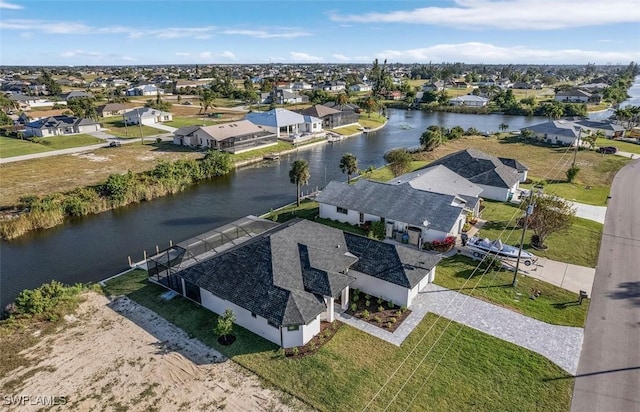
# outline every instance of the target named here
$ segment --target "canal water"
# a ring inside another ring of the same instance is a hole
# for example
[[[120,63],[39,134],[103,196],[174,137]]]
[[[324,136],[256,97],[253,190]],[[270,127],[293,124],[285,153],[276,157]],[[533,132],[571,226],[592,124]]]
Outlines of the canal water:
[[[0,242],[0,307],[4,307],[23,289],[36,287],[53,279],[66,283],[95,282],[127,268],[127,256],[141,261],[144,249],[151,254],[157,245],[161,248],[167,247],[170,241],[179,242],[249,214],[260,215],[295,200],[295,186],[289,182],[288,173],[292,161],[299,158],[309,161],[311,174],[310,183],[302,190],[309,191],[322,187],[331,180],[347,180],[338,168],[340,157],[348,151],[357,157],[360,168],[384,165],[383,154],[393,148],[418,146],[420,136],[428,126],[435,124],[446,127],[460,126],[465,129],[473,127],[483,132],[497,131],[501,123],[509,125],[510,131],[543,122],[544,118],[498,115],[474,115],[450,113],[426,113],[419,111],[388,110],[389,121],[386,127],[375,132],[350,138],[341,142],[325,144],[301,149],[274,162],[263,163],[241,168],[226,176],[195,186],[177,194],[99,214],[71,220],[61,226],[44,231],[34,232],[15,240]]]

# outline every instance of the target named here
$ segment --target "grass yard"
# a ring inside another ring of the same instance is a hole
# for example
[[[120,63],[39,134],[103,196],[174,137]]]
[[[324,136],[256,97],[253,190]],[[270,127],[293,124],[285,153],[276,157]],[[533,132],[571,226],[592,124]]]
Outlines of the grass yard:
[[[102,148],[79,154],[55,156],[4,164],[0,164],[0,174],[2,178],[2,191],[0,191],[0,206],[15,204],[20,196],[29,195],[41,195],[50,193],[54,191],[68,191],[76,188],[95,184],[106,179],[110,173],[123,173],[130,169],[133,173],[152,169],[160,159],[169,160],[175,160],[186,157],[199,158],[204,154],[192,150],[186,147],[174,145],[169,142],[155,143],[148,142],[143,145],[138,143],[127,144],[116,148]]]
[[[177,116],[173,116],[172,121],[163,122],[163,124],[169,126],[173,127],[178,128],[186,126],[207,126],[214,125],[220,122],[206,116],[204,117],[195,117]]]
[[[106,133],[123,138],[129,138],[133,139],[142,137],[146,137],[166,133],[166,131],[158,129],[145,125],[140,126],[138,125],[129,125],[125,126],[124,121],[118,117],[114,118],[107,118],[101,121],[103,127],[107,129]]]
[[[576,217],[572,226],[565,232],[554,233],[548,236],[544,243],[550,248],[544,252],[531,248],[530,239],[534,231],[528,230],[525,236],[524,249],[536,255],[558,261],[592,268],[596,266],[603,227],[600,223]],[[521,230],[515,227],[515,221],[522,214],[516,206],[500,202],[484,201],[485,208],[482,213],[482,219],[487,220],[486,224],[480,229],[479,236],[494,239],[501,238],[504,244],[519,245]]]
[[[231,158],[233,162],[239,162],[257,158],[262,158],[267,155],[271,154],[278,153],[288,150],[294,149],[295,147],[293,144],[283,141],[278,140],[277,144],[274,145],[237,154],[232,154]]]
[[[8,137],[0,136],[0,158],[6,158],[10,157],[50,151],[91,145],[96,144],[103,143],[103,140],[87,134],[54,136],[39,139],[39,143]]]
[[[394,178],[392,171],[386,165],[375,170],[367,175],[367,179],[382,182],[386,182]],[[429,163],[426,161],[412,161],[410,164],[409,171],[413,171],[423,167]]]
[[[329,219],[319,218],[319,204],[315,201],[306,199],[301,202],[300,208],[294,203],[279,209],[271,211],[263,216],[263,217],[282,223],[295,218],[302,218],[318,222],[334,228],[364,236],[368,235],[362,228],[346,223],[335,221]]]
[[[445,258],[438,264],[436,276],[434,282],[439,285],[504,307],[525,315],[551,324],[580,327],[584,327],[588,306],[588,299],[583,301],[582,305],[573,304],[579,300],[577,294],[527,276],[519,276],[517,288],[512,288],[513,272],[509,271],[485,271],[481,269],[474,271],[479,262],[462,255],[457,255],[450,258]],[[541,295],[535,300],[529,298],[533,288],[541,290]]]
[[[612,146],[618,148],[618,150],[626,152],[640,155],[640,144],[636,144],[624,141],[602,138],[598,138],[595,144],[599,147]],[[608,155],[603,154],[600,156],[612,156]]]
[[[127,294],[131,299],[151,309],[189,334],[221,352],[275,386],[303,400],[321,411],[363,410],[369,403],[369,411],[391,411],[424,410],[429,411],[460,410],[499,411],[524,410],[567,411],[570,403],[574,379],[542,356],[467,327],[428,314],[400,348],[346,325],[340,328],[336,335],[315,354],[295,360],[285,358],[277,346],[235,325],[233,334],[238,338],[231,346],[220,346],[212,330],[218,316],[180,296],[166,303],[158,298],[166,289],[146,282],[146,272],[136,271],[108,282],[104,292],[110,295]]]

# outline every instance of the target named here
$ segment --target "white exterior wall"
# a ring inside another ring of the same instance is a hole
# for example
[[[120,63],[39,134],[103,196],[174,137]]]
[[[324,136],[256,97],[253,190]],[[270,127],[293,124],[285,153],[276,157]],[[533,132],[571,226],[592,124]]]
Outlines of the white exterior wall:
[[[320,316],[318,316],[307,325],[301,325],[297,331],[290,331],[285,327],[282,328],[282,339],[283,337],[282,347],[287,348],[304,345],[320,332]],[[280,344],[280,341],[275,343]]]
[[[509,189],[483,185],[477,185],[484,190],[480,193],[480,197],[500,201],[506,201],[508,197]]]
[[[267,320],[259,316],[253,317],[251,312],[233,303],[218,297],[206,290],[200,288],[201,298],[201,304],[208,309],[220,315],[227,309],[231,309],[236,317],[235,323],[272,342],[281,345],[280,328],[269,325]],[[285,331],[287,332],[288,341],[296,341],[295,335],[300,335],[299,341],[302,341],[304,328],[301,326],[298,331],[290,332],[283,329],[283,337]]]
[[[91,125],[83,125],[79,126],[79,132],[77,133],[82,133],[98,131],[100,130],[100,125],[98,124],[95,124]]]
[[[408,307],[412,302],[413,300],[424,287],[429,283],[433,282],[435,276],[435,272],[436,268],[434,266],[427,276],[426,276],[420,281],[418,285],[408,291],[408,303]]]
[[[528,171],[526,169],[525,171],[519,172],[519,176],[520,182],[525,182],[527,179],[528,175]]]
[[[349,270],[349,275],[354,277],[357,279],[349,286],[353,289],[358,289],[363,292],[375,296],[380,297],[387,301],[391,300],[395,304],[399,306],[408,306],[408,289],[388,282],[353,270]]]
[[[321,203],[319,206],[319,216],[322,218],[326,218],[339,221],[344,223],[357,224],[359,223],[359,212],[351,210],[348,211],[348,214],[338,213],[336,206]]]

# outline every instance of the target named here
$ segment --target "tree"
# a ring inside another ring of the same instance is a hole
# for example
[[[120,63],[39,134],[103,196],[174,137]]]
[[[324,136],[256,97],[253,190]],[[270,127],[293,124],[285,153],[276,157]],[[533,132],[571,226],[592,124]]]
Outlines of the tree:
[[[338,105],[340,106],[340,110],[343,110],[343,106],[349,102],[349,99],[347,94],[345,93],[340,93],[336,95],[335,100],[336,105]]]
[[[527,208],[530,202],[534,205],[532,214],[529,217],[528,227],[534,231],[532,239],[532,245],[539,248],[545,248],[544,242],[548,235],[568,229],[572,224],[575,213],[573,206],[563,199],[558,197],[541,194],[536,194],[521,204],[523,208]]]
[[[570,183],[572,183],[575,178],[578,174],[580,170],[580,168],[574,165],[575,166],[571,166],[566,172],[567,181]]]
[[[229,344],[228,337],[232,333],[233,329],[233,325],[235,321],[235,315],[232,310],[229,308],[225,310],[222,316],[219,317],[216,324],[214,328],[214,333],[219,336],[222,341],[221,344]]]
[[[73,115],[78,117],[83,118],[97,119],[98,117],[96,109],[93,104],[94,99],[89,97],[78,97],[68,100],[67,107],[72,111]]]
[[[300,194],[302,185],[307,184],[310,178],[310,172],[308,163],[304,160],[297,160],[293,162],[293,163],[289,172],[290,183],[296,184],[297,194],[296,202],[298,207],[300,206],[300,200],[301,196]]]
[[[498,127],[501,132],[503,132],[507,130],[508,130],[509,126],[508,124],[502,123],[498,126]]]
[[[366,111],[367,111],[369,119],[371,116],[371,112],[376,109],[378,105],[376,101],[373,97],[368,97],[363,104]]]
[[[433,125],[428,127],[426,131],[421,135],[420,139],[420,143],[426,151],[431,151],[442,144],[443,138],[443,133],[441,128],[437,125]]]
[[[200,95],[201,103],[201,109],[204,114],[206,114],[208,109],[213,106],[214,106],[215,94],[212,90],[208,89],[203,89]]]
[[[340,161],[340,165],[339,166],[342,172],[347,174],[348,179],[348,183],[350,183],[350,179],[352,174],[356,173],[358,169],[357,158],[353,154],[349,153],[345,153],[342,157]]]
[[[384,159],[388,164],[389,169],[390,169],[395,177],[399,176],[407,172],[409,168],[411,160],[411,154],[405,149],[395,149],[388,152],[384,155]]]
[[[602,139],[606,138],[606,136],[602,130],[599,130],[595,133],[584,133],[581,137],[582,142],[588,145],[589,148],[591,149],[595,148],[597,140],[597,139],[602,138]]]

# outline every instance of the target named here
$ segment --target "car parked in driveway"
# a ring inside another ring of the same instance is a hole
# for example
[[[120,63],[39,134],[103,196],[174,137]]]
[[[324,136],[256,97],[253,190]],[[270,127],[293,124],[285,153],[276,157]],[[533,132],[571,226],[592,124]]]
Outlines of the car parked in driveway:
[[[600,153],[607,154],[613,154],[617,153],[618,149],[615,147],[611,146],[608,146],[604,147],[600,147],[596,150]]]
[[[112,141],[109,143],[109,147],[119,147],[121,146],[121,142],[117,141]]]

